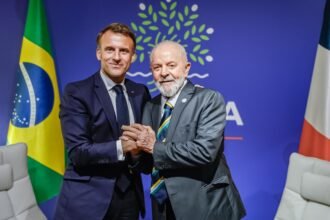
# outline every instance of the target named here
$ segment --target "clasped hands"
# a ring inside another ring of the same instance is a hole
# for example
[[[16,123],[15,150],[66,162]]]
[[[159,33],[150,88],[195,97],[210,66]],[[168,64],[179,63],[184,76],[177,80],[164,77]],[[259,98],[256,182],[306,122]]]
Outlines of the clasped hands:
[[[121,129],[123,130],[123,133],[120,139],[122,143],[122,146],[124,154],[128,153],[129,152],[134,155],[137,155],[142,151],[152,154],[153,152],[154,145],[156,141],[156,137],[155,133],[151,127],[135,123],[131,125],[127,126],[123,125]]]

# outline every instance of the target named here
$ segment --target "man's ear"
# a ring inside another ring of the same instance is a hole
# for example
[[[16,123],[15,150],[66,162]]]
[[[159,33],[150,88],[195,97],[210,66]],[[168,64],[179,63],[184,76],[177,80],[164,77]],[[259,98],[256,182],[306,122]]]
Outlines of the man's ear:
[[[191,67],[191,63],[189,62],[187,62],[185,66],[185,77],[187,78],[189,72]]]
[[[101,52],[99,48],[97,48],[96,51],[96,56],[99,61],[101,60]]]
[[[137,58],[137,54],[135,52],[132,57],[131,63],[135,62]]]

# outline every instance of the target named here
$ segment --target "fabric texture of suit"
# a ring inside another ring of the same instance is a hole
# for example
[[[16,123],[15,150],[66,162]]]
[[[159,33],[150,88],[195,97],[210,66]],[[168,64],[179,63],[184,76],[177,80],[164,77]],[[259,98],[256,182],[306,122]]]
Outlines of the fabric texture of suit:
[[[239,194],[233,181],[223,153],[224,149],[224,132],[226,117],[225,103],[221,94],[215,91],[194,86],[189,80],[181,92],[174,107],[165,143],[157,142],[154,147],[153,155],[154,165],[164,177],[166,187],[173,210],[177,220],[204,220],[208,219],[231,220],[237,220],[242,218],[245,214],[245,210]],[[159,95],[146,104],[143,114],[142,124],[150,125],[157,132],[161,116],[161,96]],[[160,219],[157,210],[153,209],[153,219]]]
[[[147,154],[141,154],[138,160],[134,161],[118,161],[116,143],[121,134],[121,132],[117,125],[114,108],[104,83],[102,80],[99,71],[87,79],[73,83],[68,84],[65,89],[61,105],[60,115],[64,139],[68,154],[68,165],[64,175],[64,179],[61,192],[57,202],[57,206],[55,214],[55,219],[102,220],[109,206],[118,176],[125,172],[130,172],[132,183],[136,188],[142,217],[145,213],[142,183],[140,175],[140,172],[149,173],[152,162],[151,156]],[[135,122],[141,122],[142,111],[144,104],[150,99],[150,95],[147,89],[144,85],[125,79],[125,85],[135,118]]]

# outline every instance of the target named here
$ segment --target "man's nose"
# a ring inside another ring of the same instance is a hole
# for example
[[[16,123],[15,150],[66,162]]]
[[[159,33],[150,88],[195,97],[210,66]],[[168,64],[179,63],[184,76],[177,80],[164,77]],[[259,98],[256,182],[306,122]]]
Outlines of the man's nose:
[[[114,51],[113,55],[113,59],[118,61],[119,59],[120,61],[120,52],[118,51]]]
[[[165,67],[164,66],[161,70],[161,76],[163,77],[167,77],[165,76],[169,75],[168,69]]]

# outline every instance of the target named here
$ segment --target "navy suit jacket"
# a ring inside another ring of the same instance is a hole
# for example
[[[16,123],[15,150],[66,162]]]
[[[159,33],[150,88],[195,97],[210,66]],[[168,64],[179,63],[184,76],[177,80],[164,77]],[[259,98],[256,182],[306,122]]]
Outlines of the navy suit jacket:
[[[132,161],[118,161],[116,142],[120,136],[121,132],[117,125],[115,112],[107,90],[101,77],[99,71],[90,77],[84,80],[68,84],[65,89],[60,108],[60,116],[63,134],[68,154],[68,165],[64,175],[62,189],[57,202],[57,206],[55,214],[55,219],[69,219],[90,220],[103,219],[109,206],[114,189],[117,177],[122,173],[130,169],[133,174],[133,184],[136,186],[142,217],[145,212],[142,183],[140,173],[151,173],[152,159],[149,154],[141,154],[138,160]],[[145,103],[150,99],[150,94],[145,86],[126,79],[125,85],[135,118],[135,122],[141,122],[142,111]]]

